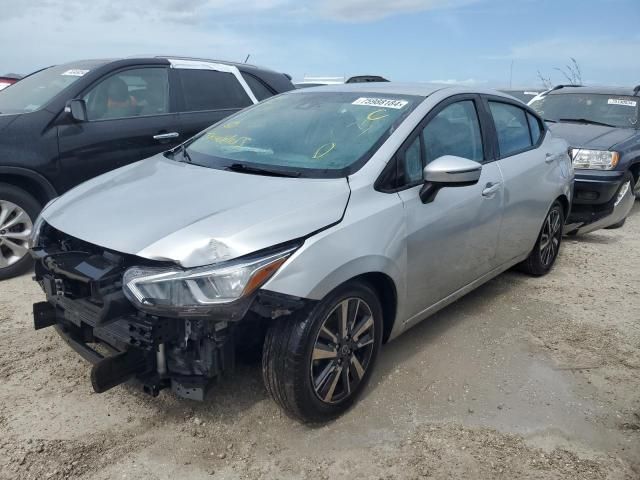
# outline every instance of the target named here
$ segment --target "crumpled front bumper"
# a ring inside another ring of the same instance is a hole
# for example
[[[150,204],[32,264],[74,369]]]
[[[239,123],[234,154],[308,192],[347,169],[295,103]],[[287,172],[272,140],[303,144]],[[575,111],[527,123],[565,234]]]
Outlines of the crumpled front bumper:
[[[126,269],[142,261],[138,258],[103,249],[54,231],[44,246],[35,247],[31,253],[35,260],[35,279],[46,293],[46,301],[33,304],[34,329],[54,327],[66,342],[84,358],[92,363],[91,380],[94,390],[100,393],[130,380],[138,382],[147,393],[156,396],[163,388],[171,388],[178,396],[196,400],[203,400],[207,390],[214,381],[234,370],[236,345],[246,340],[255,341],[266,326],[267,321],[311,306],[312,301],[259,289],[251,295],[221,307],[209,316],[174,318],[146,313],[136,310],[122,292],[122,279]]]

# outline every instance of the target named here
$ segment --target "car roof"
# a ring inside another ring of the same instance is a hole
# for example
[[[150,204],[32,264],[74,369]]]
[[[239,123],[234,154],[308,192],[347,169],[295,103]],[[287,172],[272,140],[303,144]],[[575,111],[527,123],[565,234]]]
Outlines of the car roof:
[[[592,94],[619,95],[634,96],[634,87],[606,86],[564,86],[559,88],[553,89],[546,94],[551,95],[575,93]]]
[[[468,86],[430,83],[412,83],[390,82],[366,82],[364,83],[355,83],[317,86],[312,89],[313,93],[324,92],[335,92],[339,93],[360,92],[384,94],[407,95],[426,97],[437,91],[446,90],[451,94],[457,94],[474,93],[500,96],[506,98],[513,98],[496,90]],[[298,89],[290,93],[307,93],[311,90],[305,89]]]

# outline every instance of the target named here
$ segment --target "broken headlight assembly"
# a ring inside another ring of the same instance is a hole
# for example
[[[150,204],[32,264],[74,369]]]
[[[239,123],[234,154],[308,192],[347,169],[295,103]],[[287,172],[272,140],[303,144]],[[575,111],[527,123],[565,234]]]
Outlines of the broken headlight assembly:
[[[226,305],[247,297],[265,283],[285,262],[300,245],[295,245],[259,256],[253,256],[209,266],[185,270],[172,267],[164,268],[137,266],[129,268],[125,273],[123,279],[123,289],[126,296],[138,309],[152,314],[177,317],[200,316],[207,315]]]
[[[570,150],[574,168],[579,169],[612,170],[617,166],[620,157],[618,152],[583,149],[579,148],[574,148]]]

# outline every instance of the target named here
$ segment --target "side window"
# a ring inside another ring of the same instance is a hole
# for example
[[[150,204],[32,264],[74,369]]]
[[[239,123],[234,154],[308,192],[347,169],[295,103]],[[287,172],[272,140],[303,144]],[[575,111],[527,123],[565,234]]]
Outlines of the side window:
[[[531,147],[532,143],[529,131],[529,127],[525,110],[510,104],[489,101],[489,105],[496,129],[501,157],[505,157]]]
[[[453,155],[480,162],[484,159],[482,140],[478,117],[473,100],[464,100],[447,106],[431,119],[422,132],[424,143],[426,164],[444,155]]]
[[[402,180],[402,184],[412,184],[423,180],[422,150],[421,152],[420,136],[417,136],[405,152],[400,167],[401,171],[399,176]]]
[[[242,86],[232,73],[209,70],[185,69],[179,69],[184,101],[184,111],[199,111],[242,108],[253,104]]]
[[[122,71],[110,76],[103,80],[94,87],[83,97],[87,106],[87,116],[89,120],[96,120],[156,115],[169,113],[169,91],[168,72],[166,68],[150,67]]]
[[[527,112],[527,117],[531,134],[532,144],[537,144],[540,138],[542,131],[539,120],[534,116]]]
[[[242,73],[243,78],[247,83],[258,101],[261,101],[274,95],[274,93],[270,90],[267,87],[262,81],[250,74]]]

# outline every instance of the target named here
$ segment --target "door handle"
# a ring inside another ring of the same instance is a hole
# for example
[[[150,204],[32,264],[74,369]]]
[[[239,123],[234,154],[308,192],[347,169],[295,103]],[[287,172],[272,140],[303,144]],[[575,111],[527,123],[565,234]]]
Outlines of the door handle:
[[[482,196],[486,197],[490,197],[494,195],[500,188],[501,186],[501,182],[496,182],[494,183],[487,183],[486,186],[482,192]]]
[[[168,133],[164,133],[153,135],[153,139],[157,140],[161,140],[177,138],[180,134],[177,132],[172,132]]]

